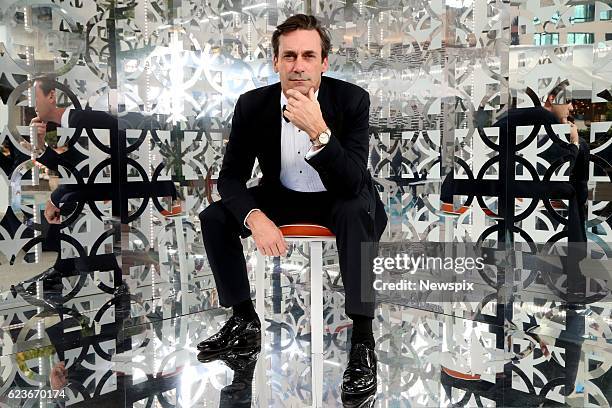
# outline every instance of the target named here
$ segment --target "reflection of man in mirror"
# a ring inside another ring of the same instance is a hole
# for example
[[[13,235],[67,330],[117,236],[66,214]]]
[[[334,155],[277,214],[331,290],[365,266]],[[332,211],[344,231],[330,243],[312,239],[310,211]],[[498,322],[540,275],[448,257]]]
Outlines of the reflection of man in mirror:
[[[552,113],[557,123],[570,124],[570,144],[556,143],[546,152],[548,161],[552,162],[565,154],[564,150],[569,151],[570,167],[570,183],[574,191],[574,197],[570,197],[568,212],[568,247],[566,256],[561,258],[563,273],[567,276],[564,291],[564,299],[568,303],[563,305],[566,309],[565,324],[565,334],[556,339],[555,346],[565,349],[565,376],[563,395],[571,395],[578,385],[576,382],[585,327],[585,320],[580,311],[584,306],[586,294],[586,280],[579,263],[586,255],[586,204],[588,196],[589,162],[589,147],[588,142],[579,137],[577,127],[571,115],[574,109],[572,102],[568,95],[569,80],[561,82],[550,92],[544,105],[545,109]]]
[[[88,173],[88,165],[80,165],[88,157],[74,148],[58,147],[56,142],[46,143],[46,136],[58,127],[75,128],[109,129],[111,135],[116,134],[118,125],[117,119],[105,112],[89,110],[80,110],[67,106],[59,106],[55,78],[51,76],[44,76],[34,79],[35,109],[37,116],[32,119],[30,125],[36,128],[36,138],[35,145],[36,161],[50,172],[57,173],[60,166],[68,169],[72,172],[78,172],[79,177],[84,178]],[[85,200],[78,193],[84,187],[68,184],[59,184],[58,177],[50,174],[49,183],[51,194],[45,205],[42,234],[44,238],[42,245],[43,251],[60,252],[61,215],[65,216],[73,213],[79,201]],[[43,282],[43,286],[50,292],[61,290],[62,285],[61,280],[62,275],[71,275],[75,269],[75,258],[62,259],[59,255],[54,265],[43,273],[25,282],[36,280]]]
[[[61,215],[65,216],[73,213],[80,202],[88,200],[97,200],[95,193],[100,190],[99,186],[83,184],[61,184],[57,181],[53,182],[50,177],[49,186],[52,191],[49,199],[46,203],[42,225],[43,251],[57,252],[58,255],[53,265],[47,270],[12,287],[13,294],[28,300],[36,286],[32,282],[42,282],[44,307],[62,316],[65,312],[61,309],[63,300],[63,278],[96,271],[119,270],[116,260],[90,256],[61,258]],[[77,148],[70,148],[59,146],[48,138],[49,131],[58,127],[82,129],[107,129],[111,138],[118,136],[118,120],[107,112],[90,110],[82,110],[67,106],[59,106],[57,84],[53,76],[43,76],[33,80],[36,116],[29,125],[36,128],[35,148],[36,162],[55,172],[62,166],[82,179],[89,175],[86,155],[79,152]],[[115,307],[119,317],[129,312],[129,296],[126,283],[116,282],[114,294],[121,299]]]
[[[58,95],[56,89],[56,83],[53,77],[47,76],[36,79],[34,83],[35,93],[35,107],[37,116],[33,118],[30,125],[36,127],[38,136],[38,145],[37,152],[39,156],[37,161],[51,169],[57,170],[58,165],[66,165],[75,166],[87,157],[74,149],[67,149],[55,146],[52,148],[44,143],[46,133],[49,127],[78,128],[109,129],[112,138],[118,131],[118,123],[116,118],[105,112],[90,110],[80,110],[69,107],[58,107]],[[45,218],[51,224],[58,224],[60,220],[60,213],[66,214],[71,212],[72,206],[67,206],[66,210],[60,211],[60,204],[67,191],[66,185],[60,185],[55,188],[45,206]],[[86,171],[86,166],[80,171],[84,175]]]
[[[555,143],[540,156],[552,164],[559,158],[568,157],[570,161],[570,184],[575,189],[576,209],[569,207],[570,216],[573,211],[577,211],[576,226],[569,225],[569,237],[571,242],[586,242],[586,231],[585,227],[586,213],[584,206],[587,200],[588,192],[589,166],[589,143],[579,137],[578,129],[571,115],[574,109],[568,90],[569,81],[565,80],[558,83],[548,94],[543,107],[546,112],[542,112],[545,121],[551,124],[569,124],[570,128],[569,144],[563,141]],[[558,206],[552,199],[553,208]]]
[[[579,138],[578,130],[571,116],[573,105],[566,89],[570,82],[566,80],[559,83],[547,94],[543,106],[510,109],[497,120],[492,126],[499,128],[500,138],[508,138],[508,128],[539,125],[545,127],[557,124],[570,124],[569,143],[564,141],[562,137],[553,140],[552,145],[540,156],[551,164],[560,159],[569,159],[570,165],[569,183],[556,186],[564,189],[561,195],[570,200],[569,212],[568,233],[571,242],[586,242],[585,218],[586,214],[584,207],[587,199],[587,186],[589,175],[589,147],[587,142]],[[454,180],[454,171],[451,170],[442,183],[440,196],[442,212],[453,215],[460,215],[469,209],[465,205],[456,210],[453,205],[453,195],[460,194],[475,194],[500,196],[503,188],[498,181],[490,181],[490,185],[484,191],[456,192],[457,186]],[[534,197],[538,199],[547,199],[551,192],[551,187],[545,182],[532,185],[527,193],[520,184],[513,184],[506,186],[509,192],[515,197]],[[554,207],[559,205],[566,207],[560,200],[550,199]],[[528,89],[526,93],[530,93],[537,99],[532,90]],[[490,210],[483,208],[486,214],[490,215]]]
[[[545,141],[550,137],[553,143],[541,155],[551,166],[559,160],[569,160],[569,182],[540,182],[531,184],[527,192],[524,184],[512,183],[505,185],[496,180],[490,182],[490,190],[499,195],[505,187],[512,198],[528,197],[545,200],[551,195],[570,202],[567,211],[567,246],[560,260],[561,268],[546,263],[538,264],[535,257],[528,257],[522,260],[522,267],[528,270],[539,270],[552,276],[552,282],[561,274],[565,275],[564,286],[561,291],[563,301],[565,330],[555,341],[554,346],[565,351],[563,364],[548,364],[542,369],[556,374],[551,378],[561,378],[563,387],[562,395],[571,395],[580,385],[577,376],[585,327],[584,318],[580,313],[585,297],[585,278],[581,271],[579,262],[586,255],[586,216],[587,184],[589,176],[589,144],[579,137],[578,130],[571,117],[574,107],[568,93],[569,80],[558,82],[545,97],[543,106],[510,109],[492,125],[499,128],[500,139],[509,137],[509,129],[515,129],[520,126],[542,126],[548,129]],[[456,371],[447,367],[443,368],[442,383],[450,397],[452,387],[481,391],[478,395],[493,399],[499,398],[500,393],[497,388],[502,384],[503,395],[511,395],[519,406],[534,406],[548,402],[540,395],[514,392],[511,382],[511,368],[516,362],[509,360],[504,366],[505,375],[492,387],[487,386],[478,373]],[[518,319],[526,318],[518,328],[514,321],[515,302],[521,301],[512,297],[508,303],[498,303],[497,317],[509,320],[503,324],[510,324],[518,334],[508,337],[508,350],[513,350],[512,339],[522,336],[533,344],[537,344],[547,360],[554,359],[555,354],[551,354],[547,338],[538,334],[538,322],[533,314],[525,311]],[[452,170],[442,183],[441,202],[452,204],[453,194],[466,194],[457,191]],[[562,134],[556,139],[549,134],[555,131],[551,125],[569,124],[569,143],[564,140]],[[536,100],[535,92],[528,88],[527,93]],[[510,146],[508,151],[500,154],[511,153],[514,146]],[[559,311],[551,312],[552,317]]]
[[[204,353],[217,353],[228,348],[248,346],[248,339],[257,342],[261,335],[260,322],[252,304],[243,249],[240,238],[252,235],[258,250],[265,256],[286,255],[288,247],[278,225],[301,223],[314,223],[328,227],[336,236],[341,276],[346,295],[345,310],[353,322],[350,355],[342,386],[343,395],[367,393],[376,389],[376,358],[372,324],[375,308],[370,297],[364,299],[363,293],[372,289],[369,276],[361,276],[361,242],[378,242],[388,220],[384,208],[367,168],[369,145],[369,94],[356,85],[321,75],[328,69],[328,56],[331,46],[329,35],[314,16],[299,14],[288,18],[273,34],[272,41],[274,51],[273,64],[280,77],[280,83],[252,90],[240,96],[235,107],[231,131],[218,182],[221,201],[210,204],[200,215],[205,248],[215,279],[221,305],[233,308],[233,315],[217,334],[199,344],[198,349]],[[263,174],[260,186],[247,188],[246,183],[252,172],[256,157]]]
[[[31,120],[30,125],[36,129],[36,137],[31,141],[34,146],[29,146],[27,150],[33,150],[38,164],[44,166],[48,172],[51,194],[45,205],[44,216],[41,222],[42,250],[60,253],[61,239],[60,212],[63,216],[72,213],[77,205],[74,201],[66,202],[63,197],[71,190],[72,185],[60,184],[56,175],[60,166],[79,172],[80,177],[85,177],[88,171],[87,165],[79,166],[87,157],[76,149],[59,146],[52,136],[57,127],[82,127],[86,125],[95,128],[116,128],[117,120],[104,112],[84,111],[75,110],[67,106],[58,106],[58,100],[55,77],[50,76],[42,76],[33,81],[36,117]],[[75,258],[62,259],[59,255],[51,267],[40,274],[24,281],[14,287],[16,293],[25,288],[30,288],[29,284],[34,281],[42,281],[45,293],[53,295],[61,293],[62,287],[61,276],[70,276],[75,270]],[[22,296],[27,296],[26,290]]]
[[[71,109],[67,107],[59,107],[57,104],[57,92],[55,88],[55,80],[50,77],[41,77],[34,81],[35,107],[37,116],[31,120],[30,126],[36,127],[38,134],[36,152],[39,156],[38,161],[47,165],[47,167],[57,169],[57,165],[61,163],[60,156],[52,153],[46,150],[52,148],[45,143],[45,137],[47,133],[47,127],[55,127],[60,126],[68,128]],[[57,188],[55,188],[45,206],[45,219],[51,224],[58,224],[60,221],[59,197]],[[56,177],[51,177],[50,181],[51,187],[57,187],[52,181]],[[68,155],[76,153],[76,149],[68,149],[71,151]],[[77,158],[77,162],[81,161],[85,157]],[[69,161],[76,165],[73,159]],[[68,156],[61,156],[65,160]],[[56,149],[54,153],[60,153]]]

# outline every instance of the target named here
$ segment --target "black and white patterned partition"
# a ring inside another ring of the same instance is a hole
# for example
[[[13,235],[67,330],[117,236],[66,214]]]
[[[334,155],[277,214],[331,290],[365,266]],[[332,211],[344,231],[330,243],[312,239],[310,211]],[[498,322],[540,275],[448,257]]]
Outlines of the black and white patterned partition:
[[[242,92],[279,81],[272,68],[271,32],[288,16],[302,12],[314,13],[332,33],[329,75],[357,84],[371,93],[369,165],[390,219],[383,241],[479,242],[551,245],[567,240],[569,200],[561,198],[529,198],[516,193],[518,183],[540,190],[569,179],[568,163],[551,156],[556,138],[567,141],[569,126],[494,126],[507,112],[540,106],[550,90],[566,78],[580,135],[590,145],[589,184],[586,227],[591,259],[607,259],[612,236],[610,212],[612,117],[612,4],[608,1],[501,1],[497,0],[375,1],[175,1],[5,0],[0,2],[0,126],[3,158],[0,179],[0,396],[20,387],[49,388],[52,368],[62,360],[69,366],[68,404],[80,404],[94,398],[145,407],[157,401],[169,406],[195,406],[224,385],[222,379],[190,388],[165,378],[176,371],[221,378],[218,371],[203,371],[191,361],[196,338],[212,333],[223,320],[201,238],[198,212],[218,197],[216,182],[236,100]],[[387,303],[380,306],[374,329],[381,359],[379,382],[390,403],[418,406],[502,406],[512,400],[519,406],[566,404],[573,406],[609,406],[612,400],[612,334],[609,269],[584,277],[591,295],[578,313],[564,307],[564,280],[511,262],[487,270],[492,295],[481,302],[444,303],[434,311]],[[308,292],[308,246],[296,245],[287,259],[267,262],[269,329],[283,357],[268,360],[274,407],[310,404],[309,386],[295,379],[308,378]],[[48,133],[48,146],[59,153],[78,152],[77,159],[53,172],[36,162],[29,122],[35,116],[33,80],[41,74],[55,74],[60,104],[110,112],[118,118],[117,130],[59,128]],[[324,245],[326,357],[334,363],[329,378],[344,366],[343,352],[350,329],[345,317],[335,245]],[[49,250],[41,209],[57,184],[70,184],[91,192],[63,222],[57,251]],[[58,264],[68,265],[59,299],[45,297],[43,286],[25,281]],[[455,217],[441,211],[442,183],[451,173],[456,183],[454,206],[465,210]],[[480,374],[476,387],[441,373],[440,367]],[[338,403],[338,383],[325,384],[326,405]],[[578,391],[564,396],[564,378],[574,376]],[[251,241],[244,242],[251,275],[256,264]],[[554,358],[544,358],[534,332],[547,344]],[[150,396],[137,386],[148,380],[160,393]],[[495,293],[501,284],[511,292]]]

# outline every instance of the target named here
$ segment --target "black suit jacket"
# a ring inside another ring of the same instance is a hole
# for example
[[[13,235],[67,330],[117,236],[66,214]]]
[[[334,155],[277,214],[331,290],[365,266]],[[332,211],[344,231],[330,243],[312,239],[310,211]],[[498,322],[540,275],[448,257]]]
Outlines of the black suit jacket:
[[[541,156],[552,163],[558,159],[569,158],[569,168],[570,174],[569,179],[570,183],[575,190],[576,198],[580,204],[584,204],[587,200],[588,192],[589,168],[589,159],[590,153],[588,143],[580,137],[579,142],[579,146],[566,142],[561,138],[558,140],[554,140],[552,146]],[[533,107],[531,108],[512,109],[494,125],[500,127],[500,136],[505,138],[509,126],[517,127],[521,126],[540,125],[545,127],[548,134],[555,133],[551,126],[560,123],[554,114],[543,107]]]
[[[579,203],[585,203],[588,195],[589,165],[589,144],[581,138],[578,146],[560,139],[555,141],[541,156],[552,164],[557,159],[569,158],[570,166],[570,183],[574,189]],[[499,128],[500,138],[508,138],[509,127],[528,126],[536,125],[547,127],[560,123],[553,113],[542,107],[511,109],[491,126]],[[490,189],[476,192],[482,195],[501,195],[501,189],[512,188],[517,197],[533,197],[539,194],[541,199],[548,197],[549,187],[542,185],[542,191],[532,190],[526,191],[520,183],[509,186],[502,185],[501,181],[490,182]],[[467,191],[458,192],[454,178],[454,174],[452,170],[445,178],[441,187],[441,202],[448,203],[453,203],[453,195],[464,193]],[[551,127],[547,132],[554,132]]]
[[[383,232],[387,219],[384,208],[367,167],[369,144],[369,93],[354,84],[323,76],[318,97],[323,117],[332,134],[330,141],[319,153],[307,161],[318,173],[326,189],[336,197],[351,198],[359,196],[363,190],[367,189],[375,222],[378,239]],[[249,211],[258,206],[246,187],[246,181],[250,178],[256,157],[263,175],[260,185],[274,188],[280,187],[281,153],[281,109],[280,105],[281,89],[280,82],[250,91],[239,97],[234,112],[231,131],[218,181],[218,189],[223,203],[242,225]]]
[[[87,110],[78,110],[74,109],[69,112],[68,123],[70,128],[108,129],[111,138],[116,137],[119,131],[117,118],[103,111]],[[57,171],[58,164],[75,170],[77,164],[88,158],[73,146],[60,155],[51,148],[47,148],[38,160],[42,164],[49,168]],[[76,187],[75,185],[61,184],[57,189],[53,191],[50,198],[54,205],[60,207],[61,203],[74,200],[69,198],[76,193],[74,193],[75,188],[80,189],[82,194],[86,192],[82,190],[87,186]],[[62,206],[62,214],[69,214],[74,210],[75,204],[71,202],[71,205],[66,206]],[[88,171],[85,166],[80,172],[82,177],[86,177]]]

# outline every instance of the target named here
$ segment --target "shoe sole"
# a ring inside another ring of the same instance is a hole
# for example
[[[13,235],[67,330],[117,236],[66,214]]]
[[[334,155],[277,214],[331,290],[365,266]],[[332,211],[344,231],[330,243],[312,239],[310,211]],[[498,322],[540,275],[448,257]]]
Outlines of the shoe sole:
[[[215,361],[222,360],[224,356],[233,355],[234,358],[243,358],[253,353],[254,350],[257,350],[257,355],[261,350],[261,346],[252,346],[254,347],[238,351],[235,349],[226,349],[228,350],[213,353],[209,353],[203,352],[198,353],[197,358],[201,363],[207,363]],[[253,363],[254,363],[258,360],[254,360]]]
[[[342,402],[344,407],[357,408],[366,408],[366,407],[370,408],[374,406],[373,403],[375,402],[377,393],[375,389],[370,392],[362,395],[352,396],[347,395],[349,394],[342,394]]]
[[[212,353],[204,352],[200,352],[197,357],[198,361],[201,363],[207,363],[219,360],[222,356],[226,355],[229,351],[230,350],[226,351],[221,351]]]

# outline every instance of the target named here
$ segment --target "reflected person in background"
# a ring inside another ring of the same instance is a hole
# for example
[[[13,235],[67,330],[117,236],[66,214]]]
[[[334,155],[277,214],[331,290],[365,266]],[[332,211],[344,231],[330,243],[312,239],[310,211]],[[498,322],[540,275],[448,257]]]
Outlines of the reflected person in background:
[[[56,77],[50,75],[38,77],[34,80],[35,108],[37,115],[29,124],[37,129],[36,161],[48,169],[57,173],[60,166],[66,168],[84,181],[89,175],[88,157],[77,150],[76,146],[64,147],[50,146],[44,143],[47,130],[59,127],[79,129],[98,129],[107,130],[111,143],[114,139],[119,143],[123,142],[124,130],[120,130],[117,118],[104,111],[75,109],[69,106],[59,106],[56,88]],[[62,289],[61,280],[63,276],[87,273],[97,270],[104,271],[120,271],[119,265],[114,257],[90,256],[75,258],[61,259],[60,250],[60,231],[61,216],[71,216],[79,204],[88,201],[110,200],[112,196],[108,191],[102,191],[95,183],[73,184],[50,183],[51,194],[45,205],[43,221],[43,249],[59,253],[57,259],[53,267],[41,274],[23,283],[26,284],[35,281],[43,281],[43,288],[60,293]],[[131,265],[159,262],[153,254],[127,250],[123,251],[122,262],[124,274],[128,274]],[[176,198],[176,189],[172,182],[161,182],[149,187],[146,194],[151,196]],[[115,283],[114,296],[128,295],[129,289],[123,280]],[[120,315],[129,314],[129,299],[126,298]],[[111,158],[116,154],[111,152]]]
[[[541,155],[551,164],[556,160],[565,156],[569,156],[570,164],[570,183],[574,190],[577,208],[573,209],[570,202],[570,214],[575,221],[574,225],[569,225],[570,242],[586,242],[586,231],[585,227],[586,213],[584,206],[587,200],[588,192],[589,166],[589,143],[578,136],[578,129],[571,115],[574,109],[572,102],[567,96],[568,79],[559,83],[548,95],[544,104],[544,109],[552,114],[552,118],[546,120],[552,124],[570,124],[570,144],[555,143]]]
[[[550,351],[547,339],[537,334],[539,326],[534,315],[529,315],[529,321],[517,326],[513,321],[513,303],[521,301],[512,297],[507,305],[498,304],[497,316],[508,319],[507,324],[526,339],[531,338],[533,344],[539,344],[540,350],[549,361],[543,370],[556,379],[562,379],[563,388],[562,394],[567,396],[573,393],[578,386],[576,382],[585,326],[584,317],[581,313],[586,297],[585,278],[578,263],[586,256],[586,203],[588,195],[589,163],[589,144],[581,138],[571,116],[573,105],[567,94],[568,80],[560,81],[546,96],[543,106],[511,109],[493,125],[500,128],[500,137],[507,137],[508,127],[543,125],[548,134],[555,131],[550,125],[569,124],[569,143],[551,138],[553,143],[541,156],[552,165],[569,159],[569,181],[550,184],[545,182],[534,184],[529,192],[522,190],[520,185],[507,186],[512,197],[534,197],[545,201],[552,192],[569,201],[566,227],[568,243],[560,259],[560,267],[545,262],[540,264],[536,257],[523,258],[523,267],[528,270],[536,270],[553,277],[544,280],[554,282],[562,275],[566,276],[564,288],[552,288],[564,301],[555,312],[549,311],[548,316],[560,317],[565,311],[564,329],[555,341],[555,346],[565,351],[564,364],[559,364]],[[448,379],[447,384],[476,391],[488,398],[498,398],[504,401],[504,396],[513,395],[510,406],[531,406],[541,404],[546,396],[522,393],[512,389],[511,368],[518,360],[516,359],[505,364],[503,380],[495,388],[480,379],[480,374],[457,372],[443,367],[443,378]],[[443,182],[441,200],[451,204],[454,185],[452,173]],[[512,336],[508,335],[508,349],[512,350]],[[447,392],[450,398],[451,392],[448,387]],[[528,93],[535,94],[529,88]]]
[[[215,280],[221,306],[232,307],[234,313],[218,333],[198,344],[199,352],[214,354],[230,348],[248,347],[261,339],[261,325],[252,303],[245,259],[240,239],[252,235],[258,251],[267,256],[279,256],[287,254],[287,245],[278,225],[303,222],[320,224],[329,228],[336,236],[341,276],[345,291],[345,311],[353,322],[350,353],[342,384],[343,396],[364,394],[376,388],[376,356],[372,326],[374,304],[371,273],[362,277],[361,242],[378,242],[388,221],[384,208],[367,167],[369,147],[369,94],[358,86],[322,75],[328,68],[328,56],[331,46],[329,35],[314,16],[300,14],[290,17],[278,27],[272,36],[274,70],[279,73],[280,83],[252,90],[240,96],[235,107],[230,135],[218,182],[221,201],[210,204],[200,215],[204,245]],[[256,158],[263,174],[260,185],[250,188],[246,187]],[[365,298],[364,292],[372,293]]]
[[[36,127],[43,135],[49,123],[66,128],[80,128],[103,129],[109,130],[111,138],[118,136],[118,122],[116,118],[106,112],[91,110],[78,110],[71,107],[58,107],[57,102],[57,95],[55,87],[55,81],[53,77],[39,77],[35,82],[35,104],[37,116],[32,120],[31,125]],[[68,149],[60,154],[53,149],[46,147],[41,153],[37,161],[52,169],[57,170],[58,165],[68,164],[72,166],[88,158],[73,148]],[[70,205],[64,210],[60,209],[62,203],[70,189],[68,185],[60,185],[53,192],[45,207],[45,217],[50,224],[59,224],[61,215],[70,214],[75,206]],[[86,165],[81,172],[86,175]]]
[[[567,210],[567,236],[570,243],[568,255],[561,258],[562,268],[553,273],[557,275],[563,274],[567,277],[566,298],[567,317],[565,335],[556,341],[556,346],[566,349],[566,356],[564,388],[565,396],[573,392],[579,363],[584,321],[579,315],[580,304],[584,301],[584,278],[579,267],[579,261],[585,257],[584,247],[586,243],[586,203],[588,195],[589,163],[589,144],[579,137],[578,129],[571,119],[573,104],[567,97],[566,87],[569,86],[569,80],[560,81],[548,94],[542,106],[511,109],[493,125],[500,128],[500,138],[507,137],[508,127],[536,125],[548,126],[556,124],[569,124],[570,128],[569,144],[562,140],[553,140],[552,144],[541,156],[552,164],[558,160],[569,160],[569,181],[558,183],[553,187],[544,182],[533,185],[530,192],[522,190],[520,184],[508,185],[508,193],[515,197],[534,197],[545,201],[552,192],[570,201]],[[441,202],[452,204],[455,185],[452,170],[442,183]],[[536,327],[532,325],[520,328],[536,341],[545,355],[549,356],[548,345],[544,339],[530,332]],[[535,265],[524,264],[524,268],[552,273],[551,266],[543,269]],[[512,321],[512,304],[508,306],[509,315],[505,315],[503,311],[498,311],[498,317],[505,316]],[[499,195],[500,181],[492,181],[493,188]],[[551,200],[553,207],[559,200]],[[555,131],[550,127],[547,132]]]
[[[561,291],[563,302],[556,313],[549,311],[547,315],[560,320],[560,324],[565,326],[561,333],[554,341],[554,346],[565,351],[564,362],[560,363],[555,359],[556,364],[550,364],[550,369],[563,379],[562,395],[569,396],[583,389],[584,385],[577,381],[578,372],[585,332],[585,303],[587,298],[586,278],[581,270],[580,261],[586,257],[587,251],[586,225],[590,151],[588,142],[579,137],[577,127],[572,116],[574,107],[567,95],[568,80],[563,80],[549,94],[543,108],[552,113],[559,123],[570,125],[570,144],[556,143],[542,155],[551,163],[564,156],[569,156],[570,166],[569,184],[571,188],[568,209],[568,240],[567,254],[560,259],[562,268],[557,274],[562,273],[567,277],[565,284]],[[549,354],[546,339],[540,336],[536,337],[545,356]],[[540,268],[545,273],[553,273],[551,268]],[[561,316],[561,311],[565,311],[565,322]],[[530,327],[525,331],[534,329]]]
[[[83,185],[69,184],[58,184],[53,190],[44,210],[44,219],[48,224],[48,228],[43,228],[43,235],[46,229],[46,242],[52,242],[55,246],[49,249],[58,253],[58,258],[53,268],[35,278],[61,292],[61,276],[77,273],[89,273],[95,270],[108,271],[121,269],[114,258],[103,258],[92,256],[77,258],[61,259],[59,237],[61,217],[73,214],[79,202],[100,200],[98,186],[88,183]],[[82,129],[107,129],[111,140],[119,138],[124,131],[120,130],[117,118],[106,112],[88,109],[84,110],[58,106],[55,77],[51,76],[43,76],[34,80],[35,92],[35,105],[37,116],[32,120],[31,125],[37,127],[40,140],[44,140],[44,135],[50,126],[55,127]],[[55,172],[62,166],[77,172],[83,180],[89,175],[87,156],[79,152],[75,146],[67,149],[54,149],[40,143],[37,161]],[[123,269],[121,273],[129,275],[130,265],[158,262],[152,255],[129,250],[123,252],[122,261]],[[115,285],[114,296],[122,296],[119,308],[121,316],[129,317],[129,288],[123,280]],[[153,195],[177,197],[174,184],[165,185],[151,186],[149,193]]]
[[[567,231],[570,242],[586,242],[586,231],[585,222],[586,212],[584,206],[588,196],[589,160],[589,144],[584,140],[580,139],[576,125],[569,120],[573,107],[571,100],[567,99],[566,89],[570,82],[566,80],[561,82],[548,93],[543,106],[510,109],[491,126],[499,128],[500,138],[508,138],[508,129],[512,127],[541,125],[547,128],[547,132],[555,132],[550,126],[557,124],[569,124],[570,130],[569,143],[565,142],[561,136],[558,141],[553,139],[553,144],[541,156],[552,164],[558,160],[570,160],[569,182],[557,184],[553,187],[545,182],[531,184],[528,192],[520,182],[503,187],[504,180],[489,180],[485,191],[471,191],[476,195],[501,197],[504,188],[507,188],[506,194],[516,197],[532,197],[536,199],[548,200],[552,192],[569,200]],[[458,215],[468,210],[465,206],[457,210],[453,208],[453,195],[458,194],[468,194],[464,192],[457,192],[457,184],[454,180],[454,173],[452,169],[442,183],[440,196],[442,212],[453,215]],[[551,200],[553,207],[558,200]],[[501,204],[504,200],[497,200]],[[499,216],[503,213],[498,211]]]
[[[77,170],[77,166],[86,160],[87,156],[79,152],[75,147],[70,148],[47,145],[45,139],[48,131],[56,130],[60,126],[66,128],[83,128],[108,129],[112,137],[117,134],[117,119],[105,112],[89,110],[77,110],[71,107],[58,107],[55,76],[42,76],[34,80],[35,109],[37,116],[31,120],[30,126],[36,127],[37,143],[32,147],[35,152],[37,162],[47,168],[50,173],[57,174],[60,166],[66,168],[73,172],[77,172],[78,177],[85,178],[89,171],[87,163]],[[43,251],[58,252],[57,262],[50,269],[18,286],[36,281],[43,281],[43,287],[48,294],[61,293],[62,287],[61,280],[63,275],[70,275],[75,269],[75,264],[80,260],[73,258],[61,259],[60,251],[61,247],[60,232],[61,216],[67,216],[73,213],[79,200],[78,189],[84,187],[67,184],[59,184],[54,180],[58,178],[51,176],[49,180],[49,186],[52,190],[50,198],[46,201],[42,219]]]
[[[82,314],[76,309],[65,306],[66,299],[63,295],[62,278],[90,273],[96,270],[105,271],[119,270],[115,257],[90,256],[62,259],[61,252],[61,217],[70,215],[74,212],[78,202],[87,200],[89,192],[83,190],[83,186],[53,183],[51,177],[49,185],[52,191],[50,198],[46,203],[42,219],[42,250],[57,252],[57,257],[53,266],[42,273],[11,287],[11,291],[15,297],[19,296],[28,303],[39,308],[39,312],[31,318],[44,320],[45,333],[51,343],[48,347],[30,351],[30,355],[23,358],[40,360],[41,357],[55,356],[49,375],[50,389],[59,390],[65,387],[72,381],[82,381],[79,364],[68,366],[67,351],[73,349],[76,343],[95,341],[96,334],[89,317]],[[37,115],[29,125],[36,128],[37,139],[32,146],[26,146],[35,152],[37,162],[56,174],[60,166],[67,168],[72,172],[76,171],[83,180],[89,173],[86,155],[79,152],[76,147],[60,147],[46,143],[47,135],[58,127],[75,128],[108,129],[111,137],[116,137],[118,133],[118,123],[116,118],[106,112],[89,110],[79,110],[65,106],[58,106],[55,76],[44,76],[34,80],[35,109]],[[115,305],[115,317],[125,324],[130,312],[130,295],[125,281],[121,283],[107,302]],[[129,272],[130,262],[129,257],[125,257],[124,267]],[[38,291],[35,282],[42,282],[42,294]]]

